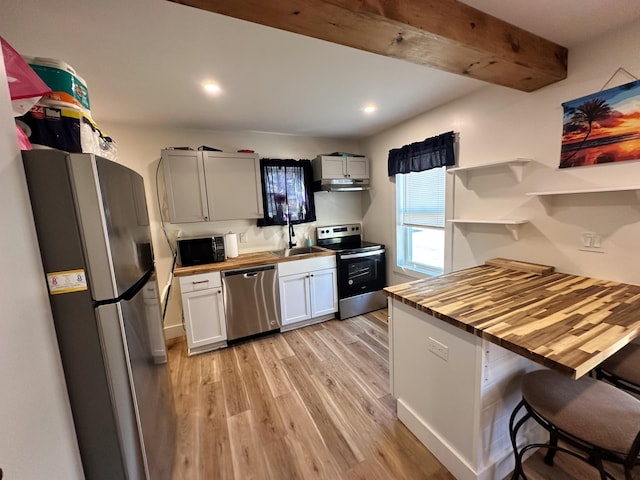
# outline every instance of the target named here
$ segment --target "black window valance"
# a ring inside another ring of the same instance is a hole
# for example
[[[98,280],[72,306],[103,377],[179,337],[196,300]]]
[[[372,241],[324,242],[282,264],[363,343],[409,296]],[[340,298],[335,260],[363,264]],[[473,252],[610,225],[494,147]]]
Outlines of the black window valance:
[[[389,150],[388,165],[388,175],[391,176],[400,173],[418,172],[438,167],[455,165],[455,156],[454,149],[455,133],[452,131],[434,137],[428,138],[421,142],[417,142],[395,149]]]

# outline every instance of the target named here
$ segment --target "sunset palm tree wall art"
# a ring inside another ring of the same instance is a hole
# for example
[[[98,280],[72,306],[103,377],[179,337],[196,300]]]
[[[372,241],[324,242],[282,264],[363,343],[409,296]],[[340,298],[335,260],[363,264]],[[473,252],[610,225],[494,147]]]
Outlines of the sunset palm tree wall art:
[[[564,118],[560,168],[616,162],[640,159],[640,81],[635,81],[630,83],[564,103]]]

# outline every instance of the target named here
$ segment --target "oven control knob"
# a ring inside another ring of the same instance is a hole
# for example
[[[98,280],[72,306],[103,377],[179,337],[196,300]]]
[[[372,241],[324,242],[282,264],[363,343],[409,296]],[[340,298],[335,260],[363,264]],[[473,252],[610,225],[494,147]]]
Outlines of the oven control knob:
[[[349,279],[351,280],[348,280],[348,284],[351,285],[354,283],[353,280]]]

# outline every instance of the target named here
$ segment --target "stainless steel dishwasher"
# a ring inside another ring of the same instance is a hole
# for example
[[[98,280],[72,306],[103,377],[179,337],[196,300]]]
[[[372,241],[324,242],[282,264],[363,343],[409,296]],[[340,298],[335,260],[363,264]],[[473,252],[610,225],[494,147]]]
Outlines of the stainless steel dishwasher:
[[[280,329],[279,298],[277,276],[275,265],[233,270],[222,272],[223,294],[226,318],[228,340],[234,340],[265,332],[276,330]]]

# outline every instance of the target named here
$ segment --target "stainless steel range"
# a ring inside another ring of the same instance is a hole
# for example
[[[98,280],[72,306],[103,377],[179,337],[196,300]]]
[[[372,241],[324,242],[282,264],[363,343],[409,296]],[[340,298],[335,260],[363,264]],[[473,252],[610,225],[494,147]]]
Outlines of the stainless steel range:
[[[347,224],[345,225],[325,226],[316,228],[317,242],[318,246],[335,250],[337,255],[338,289],[339,305],[338,318],[343,319],[386,307],[386,298],[382,290],[386,282],[385,245],[363,241],[361,233],[362,229],[360,224]]]

